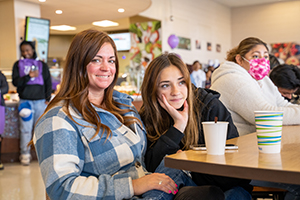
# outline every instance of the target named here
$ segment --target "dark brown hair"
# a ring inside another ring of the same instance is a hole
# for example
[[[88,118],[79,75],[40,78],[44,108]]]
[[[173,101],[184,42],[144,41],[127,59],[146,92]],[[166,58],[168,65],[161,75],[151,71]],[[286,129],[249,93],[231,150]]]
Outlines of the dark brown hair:
[[[273,83],[278,87],[279,87],[291,90],[292,88],[292,90],[296,89],[300,87],[300,70],[297,66],[286,64],[282,64],[273,68],[269,76]]]
[[[162,71],[166,68],[172,65],[178,68],[181,72],[183,76],[187,86],[188,91],[187,102],[189,106],[189,110],[188,114],[189,118],[186,128],[184,132],[185,135],[182,141],[184,145],[184,149],[188,149],[191,144],[197,144],[199,136],[197,123],[195,114],[193,110],[194,100],[194,96],[191,84],[189,71],[186,66],[179,57],[175,54],[163,54],[152,61],[147,68],[145,74],[141,88],[141,92],[143,100],[143,104],[139,112],[146,127],[147,132],[147,136],[150,141],[155,141],[161,137],[170,127],[174,123],[172,118],[165,109],[161,107],[157,99],[158,98],[157,94],[159,82],[159,78]]]
[[[248,37],[240,42],[238,46],[234,48],[227,52],[227,56],[226,60],[231,61],[237,63],[236,59],[236,55],[238,55],[238,54],[243,57],[245,57],[245,53],[246,54],[253,48],[258,45],[264,45],[268,51],[268,48],[266,44],[261,40],[257,38],[253,37]]]
[[[57,104],[61,102],[67,115],[76,123],[73,119],[68,109],[70,105],[76,108],[77,110],[87,122],[91,123],[97,127],[95,137],[102,127],[103,131],[102,134],[106,129],[108,132],[107,138],[112,133],[108,126],[102,124],[99,116],[91,104],[88,98],[88,92],[89,80],[87,72],[87,66],[98,52],[104,43],[110,43],[114,50],[116,71],[114,79],[110,86],[105,89],[102,105],[94,105],[100,107],[105,104],[103,108],[115,115],[122,123],[129,124],[139,120],[133,117],[127,117],[121,115],[131,110],[129,109],[121,109],[116,106],[118,103],[113,100],[113,89],[118,77],[119,68],[119,64],[117,56],[117,51],[114,42],[106,33],[92,29],[88,29],[77,34],[73,39],[67,54],[66,60],[66,64],[64,68],[60,89],[55,97],[49,104],[45,111],[45,113]]]
[[[202,69],[202,64],[197,60],[193,62],[192,66],[192,70],[195,71],[197,70]],[[196,68],[196,64],[199,63],[200,67],[199,69],[198,68],[197,66]]]

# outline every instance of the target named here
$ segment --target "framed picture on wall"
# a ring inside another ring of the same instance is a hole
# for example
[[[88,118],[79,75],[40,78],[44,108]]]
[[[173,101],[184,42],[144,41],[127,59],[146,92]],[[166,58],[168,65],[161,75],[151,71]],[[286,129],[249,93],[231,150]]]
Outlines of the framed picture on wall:
[[[212,46],[211,42],[207,42],[207,50],[210,51],[212,50]]]
[[[200,40],[196,40],[195,43],[195,48],[197,49],[201,49],[201,41]]]
[[[216,44],[216,50],[217,52],[221,52],[221,45],[220,44]]]
[[[191,40],[190,38],[178,37],[179,39],[179,43],[177,47],[179,49],[191,50]]]
[[[298,42],[288,42],[286,43],[274,43],[270,44],[271,46],[271,54],[272,54],[279,59],[280,62],[283,62],[287,64],[291,64],[295,65],[300,66],[300,43]]]

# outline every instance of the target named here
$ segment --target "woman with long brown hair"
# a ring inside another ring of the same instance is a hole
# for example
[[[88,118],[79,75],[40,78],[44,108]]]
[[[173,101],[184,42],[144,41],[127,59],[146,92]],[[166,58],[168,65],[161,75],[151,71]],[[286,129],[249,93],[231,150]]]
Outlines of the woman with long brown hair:
[[[148,146],[146,157],[146,166],[149,171],[154,171],[161,162],[165,155],[175,153],[179,150],[188,150],[190,145],[201,144],[205,144],[201,121],[213,121],[217,116],[220,121],[229,121],[227,137],[229,139],[234,137],[238,137],[238,132],[232,121],[230,113],[226,108],[218,99],[220,95],[216,92],[208,89],[197,88],[191,84],[189,73],[187,68],[180,58],[174,54],[163,54],[152,61],[147,68],[145,74],[141,89],[143,104],[139,112],[147,130]],[[251,199],[249,192],[253,189],[249,184],[249,180],[236,179],[196,173],[192,173],[192,177],[196,184],[201,185],[215,185],[219,187],[224,191],[227,191],[227,199],[230,199],[233,195],[241,198],[238,199]],[[235,187],[239,188],[236,190],[230,190]]]

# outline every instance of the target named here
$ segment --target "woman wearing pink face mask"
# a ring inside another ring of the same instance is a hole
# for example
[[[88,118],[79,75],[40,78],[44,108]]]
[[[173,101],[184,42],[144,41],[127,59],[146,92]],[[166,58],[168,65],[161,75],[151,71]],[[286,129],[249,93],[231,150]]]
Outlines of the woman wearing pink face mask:
[[[240,136],[257,131],[255,130],[255,122],[254,111],[259,110],[284,110],[283,125],[300,124],[300,106],[290,103],[282,97],[277,88],[272,82],[268,76],[270,68],[269,59],[269,55],[267,46],[264,42],[257,38],[249,37],[240,42],[240,44],[235,48],[229,51],[227,55],[227,61],[223,63],[216,69],[212,75],[212,84],[211,89],[217,91],[221,94],[220,99],[230,112],[234,123],[238,130]],[[249,183],[255,186],[262,186],[280,188],[288,190],[285,196],[284,200],[296,200],[300,199],[300,186],[296,185],[277,183],[253,180]]]
[[[229,51],[227,55],[227,61],[221,64],[219,68],[216,69],[212,75],[212,84],[211,89],[218,91],[221,95],[220,99],[225,105],[231,113],[234,123],[236,126],[240,135],[244,135],[250,133],[255,132],[255,124],[254,111],[259,110],[284,110],[283,125],[300,124],[300,106],[294,105],[290,103],[282,97],[277,88],[272,82],[268,76],[270,69],[268,48],[264,42],[257,38],[249,37],[240,42],[240,44],[235,48]]]

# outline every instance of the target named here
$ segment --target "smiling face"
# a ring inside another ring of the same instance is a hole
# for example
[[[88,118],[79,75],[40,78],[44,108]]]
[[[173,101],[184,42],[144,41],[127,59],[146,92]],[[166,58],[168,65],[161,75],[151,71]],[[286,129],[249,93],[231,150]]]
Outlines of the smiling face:
[[[23,44],[21,47],[21,53],[22,57],[26,58],[27,59],[32,59],[34,54],[34,51],[32,47],[28,44]]]
[[[244,68],[249,72],[250,66],[249,62],[251,59],[266,58],[264,59],[269,60],[269,54],[267,48],[263,45],[259,45],[261,44],[254,46],[249,52],[245,54],[244,58],[248,60],[248,62],[241,57],[238,59],[237,60],[238,64]]]
[[[113,82],[116,71],[116,64],[115,66],[116,59],[113,47],[110,43],[106,42],[102,46],[96,55],[92,60],[87,66],[87,72],[89,80],[89,93],[95,96],[98,95],[104,95],[104,90],[109,87],[112,82]]]
[[[183,75],[179,69],[173,65],[172,65],[168,67],[164,69],[163,69],[158,80],[158,87],[157,92],[158,98],[162,99],[162,95],[163,95],[167,98],[166,99],[170,105],[177,109],[181,108],[183,104],[187,97],[188,91],[186,83],[184,79]]]

